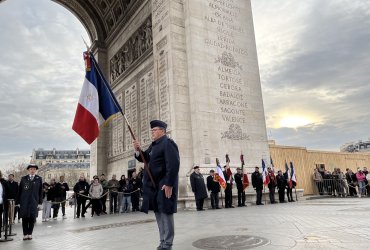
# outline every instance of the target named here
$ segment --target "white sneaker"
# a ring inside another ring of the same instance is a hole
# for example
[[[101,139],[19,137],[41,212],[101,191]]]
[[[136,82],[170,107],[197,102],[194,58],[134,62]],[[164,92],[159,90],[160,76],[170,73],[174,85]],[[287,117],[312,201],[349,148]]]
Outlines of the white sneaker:
[[[66,219],[67,218],[66,215],[62,215],[64,216],[61,218]]]
[[[57,217],[53,217],[53,220],[57,220]]]

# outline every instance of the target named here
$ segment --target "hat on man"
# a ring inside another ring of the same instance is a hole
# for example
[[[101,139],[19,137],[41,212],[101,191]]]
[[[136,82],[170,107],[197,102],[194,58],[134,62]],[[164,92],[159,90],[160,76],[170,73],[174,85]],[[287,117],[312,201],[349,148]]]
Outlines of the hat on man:
[[[237,167],[236,170],[241,170],[241,168],[239,167]]]
[[[196,170],[194,169],[199,169],[199,166],[194,166],[193,169]]]
[[[167,128],[167,124],[165,122],[158,120],[153,120],[150,122],[150,126],[151,128],[158,127],[165,129]]]
[[[27,166],[27,170],[31,168],[35,168],[37,171],[38,167],[36,164],[30,164]]]

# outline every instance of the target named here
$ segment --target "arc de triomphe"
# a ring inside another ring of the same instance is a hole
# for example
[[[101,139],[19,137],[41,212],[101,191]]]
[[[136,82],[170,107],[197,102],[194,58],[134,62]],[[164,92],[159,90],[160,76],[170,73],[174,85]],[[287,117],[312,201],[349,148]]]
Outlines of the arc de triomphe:
[[[149,121],[153,119],[161,119],[169,124],[169,134],[178,144],[181,158],[180,177],[180,201],[192,195],[188,186],[187,174],[194,164],[200,165],[205,172],[214,167],[216,156],[224,163],[224,155],[229,153],[232,167],[240,166],[239,155],[243,152],[249,172],[256,165],[260,166],[262,158],[269,159],[269,153],[260,81],[250,0],[62,0],[53,0],[72,12],[86,28],[92,42],[92,50],[106,75],[134,130],[142,145],[146,146],[150,145]],[[140,168],[139,164],[134,161],[130,135],[122,117],[118,116],[105,127],[97,141],[91,145],[91,175],[104,173],[110,177],[114,173],[118,175],[127,173],[128,168]]]

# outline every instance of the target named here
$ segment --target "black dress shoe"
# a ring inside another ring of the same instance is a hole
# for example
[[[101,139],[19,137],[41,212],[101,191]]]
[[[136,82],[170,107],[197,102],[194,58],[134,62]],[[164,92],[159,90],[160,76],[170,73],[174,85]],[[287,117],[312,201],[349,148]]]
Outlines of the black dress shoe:
[[[216,207],[216,209],[222,209],[220,207]]]
[[[230,206],[230,208],[236,208],[234,206]]]

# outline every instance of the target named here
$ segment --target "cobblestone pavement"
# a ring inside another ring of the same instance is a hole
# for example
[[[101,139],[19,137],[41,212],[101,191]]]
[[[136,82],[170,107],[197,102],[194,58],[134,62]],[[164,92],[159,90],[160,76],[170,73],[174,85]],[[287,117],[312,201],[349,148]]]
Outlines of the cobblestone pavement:
[[[267,238],[268,242],[254,249],[370,249],[370,198],[328,198],[326,199],[308,200],[291,203],[260,206],[251,205],[247,207],[228,209],[200,211],[180,211],[175,216],[176,235],[173,250],[179,250],[199,249],[193,246],[193,242],[205,238],[226,235],[244,235]],[[54,221],[44,222],[39,218],[36,224],[32,241],[22,241],[21,224],[16,223],[13,231],[17,234],[11,242],[0,243],[0,249],[74,249],[120,249],[145,250],[156,249],[158,242],[158,235],[157,226],[153,214],[134,213],[110,215],[73,219],[73,210],[68,208],[69,217],[64,220],[60,218]]]

